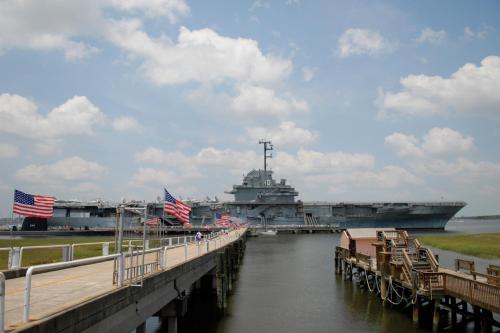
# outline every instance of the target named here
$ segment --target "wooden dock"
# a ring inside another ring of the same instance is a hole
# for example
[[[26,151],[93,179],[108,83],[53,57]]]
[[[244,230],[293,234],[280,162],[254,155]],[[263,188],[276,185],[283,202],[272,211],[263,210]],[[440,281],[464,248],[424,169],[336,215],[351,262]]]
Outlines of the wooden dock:
[[[475,271],[473,262],[457,259],[455,270],[440,267],[437,259],[429,249],[422,247],[416,238],[411,238],[405,230],[393,230],[389,231],[377,231],[377,239],[371,244],[375,249],[376,256],[370,256],[357,252],[352,239],[348,247],[336,247],[335,256],[335,264],[336,272],[343,274],[345,279],[352,279],[370,291],[379,295],[383,303],[404,309],[412,308],[412,317],[414,322],[418,324],[422,307],[431,307],[433,330],[463,328],[473,322],[476,330],[483,332],[492,332],[494,327],[500,328],[500,323],[494,319],[493,313],[500,314],[500,267],[492,265],[488,267],[487,272],[482,273]]]

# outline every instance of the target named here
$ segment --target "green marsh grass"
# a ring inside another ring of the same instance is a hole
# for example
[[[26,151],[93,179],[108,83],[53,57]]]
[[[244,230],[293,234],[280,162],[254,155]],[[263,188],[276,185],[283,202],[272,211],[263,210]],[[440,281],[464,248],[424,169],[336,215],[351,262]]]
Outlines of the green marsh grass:
[[[418,237],[418,239],[422,244],[431,246],[442,249],[487,259],[500,259],[500,233],[485,233],[481,234],[468,234],[452,235],[428,236]]]

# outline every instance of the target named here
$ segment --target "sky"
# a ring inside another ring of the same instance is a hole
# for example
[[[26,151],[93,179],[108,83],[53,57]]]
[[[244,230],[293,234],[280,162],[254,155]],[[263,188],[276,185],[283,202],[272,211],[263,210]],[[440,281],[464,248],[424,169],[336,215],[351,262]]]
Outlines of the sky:
[[[60,199],[101,200],[157,200],[165,186],[174,196],[186,199],[233,199],[224,192],[242,181],[243,174],[262,167],[262,148],[258,139],[271,139],[275,148],[269,165],[277,179],[284,178],[297,189],[302,201],[465,201],[468,205],[459,215],[500,214],[500,1],[312,1],[299,0],[213,1],[167,0],[28,0],[0,1],[0,216],[10,216],[14,189],[35,194],[52,195]]]

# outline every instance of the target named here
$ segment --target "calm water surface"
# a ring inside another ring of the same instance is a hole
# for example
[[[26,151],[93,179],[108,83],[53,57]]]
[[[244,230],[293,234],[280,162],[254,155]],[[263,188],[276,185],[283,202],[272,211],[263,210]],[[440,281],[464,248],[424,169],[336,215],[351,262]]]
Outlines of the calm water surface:
[[[215,319],[213,300],[196,306],[195,312],[199,315],[190,318],[179,331],[184,332],[235,333],[298,332],[428,332],[428,329],[415,327],[407,316],[400,311],[382,307],[379,299],[360,289],[350,282],[345,282],[334,274],[333,261],[333,252],[339,238],[339,234],[305,234],[303,235],[280,235],[273,237],[262,237],[248,239],[246,252],[239,276],[229,300],[228,315],[218,320]],[[463,222],[449,222],[445,234],[468,232],[500,232],[500,221],[479,221],[463,220]],[[151,318],[148,322],[148,332],[165,332],[156,318]],[[457,254],[439,250],[441,263],[452,263]]]

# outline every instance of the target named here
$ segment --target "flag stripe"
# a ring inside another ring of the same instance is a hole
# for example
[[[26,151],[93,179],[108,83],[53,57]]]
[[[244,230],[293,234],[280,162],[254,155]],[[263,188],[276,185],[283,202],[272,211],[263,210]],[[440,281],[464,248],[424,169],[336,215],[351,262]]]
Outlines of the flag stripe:
[[[45,218],[53,217],[53,206],[56,198],[49,196],[45,196],[33,195],[16,190],[15,190],[14,194],[14,198],[13,213],[25,216],[29,216]]]
[[[175,217],[183,224],[189,223],[189,215],[191,208],[180,200],[176,199],[165,189],[165,194],[164,211],[169,214]]]

